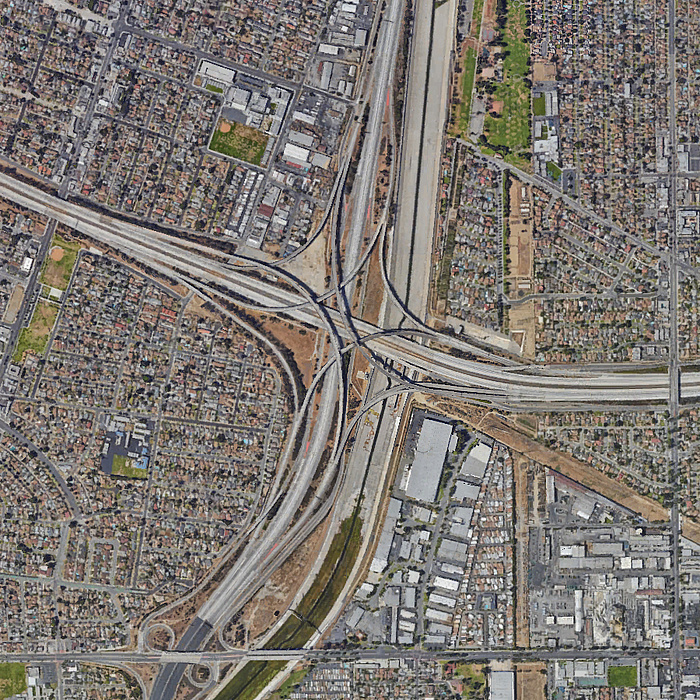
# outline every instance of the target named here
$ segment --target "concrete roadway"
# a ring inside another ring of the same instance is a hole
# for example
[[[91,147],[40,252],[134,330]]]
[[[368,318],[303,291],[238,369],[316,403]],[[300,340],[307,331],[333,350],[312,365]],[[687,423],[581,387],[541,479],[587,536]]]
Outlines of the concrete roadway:
[[[546,661],[584,659],[603,659],[630,660],[651,658],[669,659],[670,649],[658,649],[620,650],[616,649],[541,649],[519,650],[506,649],[496,650],[458,650],[424,651],[385,646],[373,649],[336,650],[330,649],[266,650],[231,650],[220,652],[136,652],[128,651],[68,653],[10,653],[0,654],[0,662],[40,663],[87,662],[111,665],[122,663],[142,663],[167,664],[175,662],[185,665],[212,662],[223,664],[242,660],[298,660],[303,659],[352,661],[356,660],[394,658],[398,657],[421,659],[429,658],[452,659],[473,662],[510,659],[516,661],[539,660]],[[678,659],[697,658],[697,649],[679,649]]]
[[[435,0],[417,0],[416,4],[406,101],[405,120],[402,139],[403,147],[397,203],[397,219],[393,235],[390,277],[398,294],[406,303],[410,311],[421,320],[425,320],[428,308],[433,242],[443,134],[449,107],[449,83],[452,51],[454,40],[457,3],[451,0],[435,8]],[[391,326],[399,325],[402,317],[401,310],[393,308],[389,321]]]
[[[353,207],[346,246],[345,263],[346,271],[354,268],[360,253],[364,238],[371,227],[371,211],[376,183],[377,160],[383,132],[383,121],[393,76],[403,4],[403,0],[389,0],[378,30],[379,36],[373,57],[371,95],[363,145],[354,182],[353,193]],[[346,292],[348,298],[352,298],[352,284]]]

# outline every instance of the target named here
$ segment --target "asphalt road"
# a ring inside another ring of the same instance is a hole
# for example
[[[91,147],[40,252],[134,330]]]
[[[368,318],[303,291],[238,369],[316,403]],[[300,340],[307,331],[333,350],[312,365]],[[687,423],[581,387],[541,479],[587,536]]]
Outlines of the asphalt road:
[[[353,203],[345,256],[345,271],[353,269],[360,253],[365,235],[368,235],[371,223],[371,213],[376,183],[375,175],[379,150],[382,141],[383,121],[394,71],[394,67],[400,29],[403,4],[402,0],[389,0],[378,30],[379,34],[372,67],[371,94],[369,98],[369,112],[363,145],[354,182]],[[348,297],[352,298],[352,284],[346,292]]]
[[[78,654],[64,653],[9,653],[0,655],[0,662],[11,662],[40,663],[77,661],[102,664],[137,663],[167,664],[174,660],[179,660],[185,664],[217,661],[221,664],[245,660],[274,660],[321,659],[350,661],[354,660],[392,658],[433,658],[461,660],[475,662],[494,660],[512,660],[516,661],[539,660],[603,659],[628,660],[655,658],[669,659],[669,649],[641,649],[635,650],[609,649],[541,649],[519,650],[506,649],[492,650],[446,650],[432,651],[410,650],[400,647],[383,646],[373,649],[334,650],[330,649],[265,650],[234,650],[219,652],[118,652],[86,652]],[[678,659],[697,658],[697,649],[680,649]]]

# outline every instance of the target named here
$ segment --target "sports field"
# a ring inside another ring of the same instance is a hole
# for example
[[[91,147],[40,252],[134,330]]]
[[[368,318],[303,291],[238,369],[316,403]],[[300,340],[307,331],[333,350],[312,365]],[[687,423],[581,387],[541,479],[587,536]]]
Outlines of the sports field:
[[[234,122],[230,122],[224,119],[220,119],[209,144],[210,150],[248,162],[256,165],[260,165],[269,137],[265,134],[253,128]]]
[[[79,251],[82,247],[80,243],[73,241],[69,241],[56,234],[53,238],[51,248],[44,264],[41,275],[40,281],[45,285],[62,290],[66,290],[68,286],[76,258]]]

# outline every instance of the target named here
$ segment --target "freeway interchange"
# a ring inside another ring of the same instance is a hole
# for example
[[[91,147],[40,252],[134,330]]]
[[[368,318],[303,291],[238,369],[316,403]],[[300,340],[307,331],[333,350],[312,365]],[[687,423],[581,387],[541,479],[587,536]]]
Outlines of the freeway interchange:
[[[370,409],[420,390],[510,411],[544,408],[585,409],[610,405],[647,406],[667,402],[672,391],[687,400],[700,398],[700,372],[681,373],[676,362],[671,373],[643,372],[643,365],[620,365],[610,369],[530,366],[517,357],[507,355],[487,338],[452,337],[424,325],[430,258],[424,248],[432,233],[440,144],[446,114],[426,113],[428,95],[446,95],[449,45],[432,54],[433,70],[425,69],[427,86],[410,83],[410,92],[423,107],[418,121],[409,113],[410,128],[404,132],[402,166],[392,176],[391,190],[399,206],[396,226],[391,228],[385,215],[377,232],[368,231],[374,200],[375,177],[394,71],[403,6],[401,0],[388,0],[378,28],[377,44],[361,105],[368,108],[367,126],[352,195],[346,201],[342,186],[336,187],[329,220],[333,222],[333,283],[328,289],[313,289],[279,265],[273,265],[121,220],[49,194],[4,173],[0,174],[0,195],[74,229],[99,246],[104,246],[213,300],[226,300],[247,310],[283,314],[326,333],[331,342],[331,354],[297,412],[289,441],[290,446],[300,434],[309,448],[296,457],[288,479],[277,484],[261,516],[246,531],[247,540],[235,564],[199,610],[174,652],[156,653],[145,648],[143,628],[138,651],[93,654],[85,657],[100,663],[153,662],[162,666],[150,697],[156,700],[172,699],[188,664],[258,659],[294,660],[325,654],[312,649],[202,653],[205,643],[244,605],[319,523],[330,516],[332,533],[357,498],[369,474],[380,485],[386,470],[387,460],[376,461],[365,443],[391,448],[397,417],[386,412],[371,418]],[[352,315],[350,300],[370,250],[362,248],[368,235],[374,245],[391,250],[384,269],[387,303],[377,325]],[[367,392],[356,416],[347,421],[348,389],[344,355],[361,352],[370,360],[371,372]],[[435,10],[432,2],[419,1],[417,11],[431,20],[413,39],[415,56],[425,55],[427,32],[434,32]],[[295,520],[319,466],[326,469],[309,507]],[[437,28],[449,34],[456,3],[442,4]],[[376,522],[381,491],[376,491],[367,510]],[[397,653],[390,649],[357,654],[368,659]],[[459,658],[489,659],[489,653],[475,652]],[[572,658],[576,652],[552,653],[551,658]],[[327,465],[322,462],[327,444],[333,446]],[[422,181],[420,160],[430,161]],[[332,623],[331,614],[319,630],[320,634]],[[318,408],[312,416],[313,399],[318,399]],[[423,238],[415,240],[416,228]]]
[[[231,261],[241,261],[249,265],[256,264],[252,259],[224,255],[218,250],[194,243],[182,241],[166,234],[110,218],[79,205],[63,201],[2,174],[0,178],[0,195],[70,226],[99,243],[104,244],[161,273],[175,277],[206,292],[217,294],[227,293],[244,307],[270,312],[282,312],[298,320],[332,332],[338,338],[354,338],[354,331],[343,326],[339,312],[315,300],[315,294],[299,281],[295,291],[238,269]],[[373,360],[380,370],[390,361],[402,364],[449,386],[457,396],[464,388],[481,391],[485,398],[511,408],[525,408],[557,401],[572,407],[621,402],[647,404],[668,399],[669,376],[654,372],[644,373],[642,365],[620,364],[612,371],[534,367],[503,361],[504,367],[492,364],[498,357],[492,352],[488,352],[489,363],[459,357],[404,336],[411,335],[410,329],[379,328],[354,317],[351,321],[361,341],[378,359]],[[700,396],[700,372],[694,371],[682,374],[681,393],[684,398],[693,399]],[[432,331],[433,339],[444,345],[478,354],[483,352],[484,347]],[[262,271],[273,272],[288,279],[290,275],[258,263]],[[426,329],[416,329],[422,336]]]

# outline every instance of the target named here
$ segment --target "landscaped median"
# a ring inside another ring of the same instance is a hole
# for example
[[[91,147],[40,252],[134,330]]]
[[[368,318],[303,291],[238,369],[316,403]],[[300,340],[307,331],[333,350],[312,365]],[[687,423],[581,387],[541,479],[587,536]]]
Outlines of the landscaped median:
[[[354,565],[361,546],[361,532],[362,522],[357,511],[343,522],[339,531],[334,538],[321,568],[313,583],[299,605],[265,646],[266,649],[300,649],[311,638],[330,611],[346,583]],[[255,697],[286,665],[287,661],[250,661],[240,670],[217,695],[216,700],[248,700]]]
[[[473,89],[477,59],[476,49],[468,47],[465,52],[464,62],[460,88],[461,92],[461,98],[459,102],[455,107],[455,133],[466,139],[469,135],[469,131],[471,115],[471,101]]]

